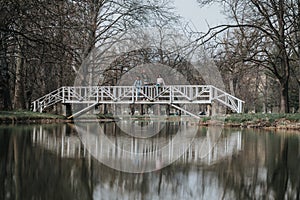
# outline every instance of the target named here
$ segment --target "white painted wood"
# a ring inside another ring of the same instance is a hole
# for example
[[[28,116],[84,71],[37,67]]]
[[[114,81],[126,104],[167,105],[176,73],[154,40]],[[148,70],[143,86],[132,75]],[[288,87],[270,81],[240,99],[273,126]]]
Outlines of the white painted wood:
[[[32,110],[35,112],[43,112],[45,108],[53,105],[59,103],[82,104],[160,104],[168,104],[172,105],[185,104],[210,104],[214,101],[217,101],[238,113],[242,112],[243,101],[211,85],[167,85],[160,89],[157,95],[157,88],[154,86],[147,86],[147,88],[142,87],[142,88],[138,90],[133,86],[97,86],[77,87],[71,86],[62,87],[32,102]]]

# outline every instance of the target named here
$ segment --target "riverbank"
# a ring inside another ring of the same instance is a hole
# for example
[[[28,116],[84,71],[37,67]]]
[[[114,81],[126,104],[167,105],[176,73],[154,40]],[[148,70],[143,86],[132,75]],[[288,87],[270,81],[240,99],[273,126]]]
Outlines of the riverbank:
[[[300,113],[288,114],[263,114],[259,113],[255,114],[248,114],[242,113],[244,114],[237,114],[227,115],[225,119],[224,120],[224,126],[229,127],[253,128],[271,129],[286,130],[296,130],[300,131]],[[207,125],[214,124],[214,120],[209,117],[207,118],[204,117],[202,121],[199,123],[202,125]]]
[[[0,124],[34,124],[39,123],[43,124],[48,123],[69,123],[73,122],[72,119],[68,119],[67,117],[60,115],[47,113],[43,113],[27,111],[0,111]],[[98,120],[108,121],[112,121],[113,117],[112,115],[100,115],[100,114],[96,116]],[[86,118],[87,122],[90,118]]]
[[[52,114],[45,113],[41,113],[26,111],[0,111],[0,124],[18,124],[18,123],[22,124],[27,123],[59,123],[67,121],[67,120],[64,116]]]
[[[290,114],[235,114],[228,115],[222,120],[227,128],[228,127],[255,128],[270,129],[300,130],[300,113]],[[72,122],[72,120],[67,119],[65,116],[45,113],[39,113],[27,111],[0,111],[0,124],[6,124],[39,123],[57,123]],[[215,123],[214,119],[210,117],[203,117],[200,121],[199,125],[206,126],[211,125]],[[97,115],[97,119],[105,121],[114,119],[112,115]]]

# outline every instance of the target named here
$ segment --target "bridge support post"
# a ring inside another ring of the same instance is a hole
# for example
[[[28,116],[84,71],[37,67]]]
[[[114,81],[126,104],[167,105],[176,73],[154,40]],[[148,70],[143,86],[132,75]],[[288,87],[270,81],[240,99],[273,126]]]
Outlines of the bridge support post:
[[[207,114],[208,116],[212,116],[216,114],[216,104],[215,106],[213,101],[212,103],[207,105]]]
[[[212,104],[208,104],[207,107],[207,114],[208,116],[212,116],[211,105]]]
[[[216,115],[217,111],[217,106],[219,106],[215,103],[217,102],[212,102],[211,107],[211,116],[212,116]]]
[[[144,105],[142,103],[140,106],[140,115],[144,115]]]
[[[166,105],[166,115],[169,116],[170,116],[170,105]]]
[[[155,115],[156,115],[160,116],[161,114],[161,106],[162,105],[158,104],[154,107],[155,111],[154,110]]]
[[[63,109],[63,115],[68,117],[69,116],[73,115],[72,114],[72,105],[68,103],[66,104],[64,104]]]
[[[103,113],[104,115],[109,113],[108,112],[107,104],[103,104]]]
[[[58,103],[59,104],[55,104],[53,107],[53,111],[54,109],[55,114],[65,115],[65,108],[64,104]]]
[[[130,104],[130,114],[133,115],[134,115],[135,111],[135,107],[134,104]]]

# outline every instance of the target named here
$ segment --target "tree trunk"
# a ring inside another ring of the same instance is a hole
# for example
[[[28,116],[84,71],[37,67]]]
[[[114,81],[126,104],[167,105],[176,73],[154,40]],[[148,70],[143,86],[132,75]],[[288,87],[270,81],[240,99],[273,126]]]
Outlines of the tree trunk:
[[[288,79],[286,80],[280,81],[280,113],[289,113],[289,101],[288,88],[289,84],[288,83]]]
[[[233,77],[232,76],[234,75],[231,75],[229,82],[230,94],[234,96],[235,96],[235,90]]]
[[[280,0],[278,4],[279,4],[278,25],[279,23],[279,46],[278,44],[280,54],[281,66],[282,72],[283,74],[279,80],[280,80],[280,98],[281,96],[280,103],[280,113],[288,113],[289,111],[289,96],[288,92],[289,88],[290,70],[290,67],[288,55],[285,45],[286,44],[285,37],[285,32],[284,24],[285,26],[284,15],[285,10],[284,7],[284,0]]]
[[[0,59],[0,73],[1,71],[0,78],[0,110],[11,110],[12,107],[11,102],[10,91],[9,82],[9,78],[8,65],[6,61],[6,58],[2,58],[4,59]]]
[[[298,49],[298,54],[299,56],[300,50],[300,1],[298,0],[297,1],[298,15],[294,18],[296,18],[297,26],[296,28],[297,30],[295,34],[296,36],[296,41]],[[298,85],[298,96],[299,94],[298,101],[298,111],[296,112],[300,113],[300,79],[299,75],[300,75],[298,70],[297,70],[298,72],[296,76],[297,81]],[[300,69],[300,57],[298,56],[298,66]]]
[[[16,75],[15,82],[14,100],[14,109],[25,109],[26,105],[25,107],[24,90],[23,73],[24,63],[24,59],[20,56],[20,52],[18,58],[17,56],[16,67],[16,72],[15,77]]]
[[[300,85],[298,82],[298,108],[297,112],[300,113]]]
[[[263,112],[266,113],[268,112],[268,77],[266,74],[265,79],[265,83],[264,90],[263,95],[264,93],[263,102]]]
[[[9,71],[6,53],[7,51],[7,44],[6,40],[7,36],[5,33],[0,33],[0,55],[2,55],[0,58],[0,110],[11,110],[12,107],[11,102],[10,90],[9,83],[10,76],[9,75]]]

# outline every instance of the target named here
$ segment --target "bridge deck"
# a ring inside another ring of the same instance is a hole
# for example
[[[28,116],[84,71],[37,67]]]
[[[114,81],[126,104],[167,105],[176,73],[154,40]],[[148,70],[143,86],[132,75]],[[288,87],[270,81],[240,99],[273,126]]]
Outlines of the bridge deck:
[[[41,112],[46,108],[57,103],[82,104],[160,104],[167,104],[171,105],[188,104],[210,104],[214,101],[217,101],[238,113],[242,113],[242,105],[243,101],[211,85],[169,85],[159,88],[155,86],[144,86],[139,88],[132,86],[105,86],[69,87],[62,87],[32,102],[32,110],[35,112]]]

